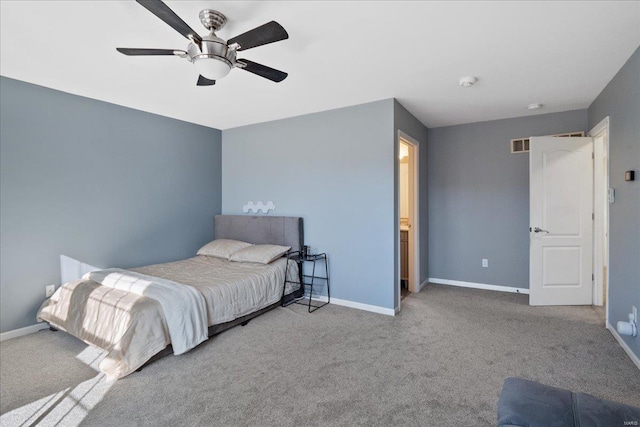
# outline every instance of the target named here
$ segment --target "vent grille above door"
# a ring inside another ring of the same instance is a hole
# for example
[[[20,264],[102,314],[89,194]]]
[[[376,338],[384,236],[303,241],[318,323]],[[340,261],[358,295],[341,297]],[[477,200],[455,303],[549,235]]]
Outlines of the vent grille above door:
[[[529,138],[519,138],[517,139],[513,139],[510,141],[511,153],[524,153],[529,152],[529,146],[530,142]],[[549,136],[558,137],[584,137],[584,130],[579,132],[574,132],[566,133],[551,135]]]
[[[529,138],[524,138],[520,139],[515,139],[511,140],[511,153],[517,153],[528,152],[529,150]]]

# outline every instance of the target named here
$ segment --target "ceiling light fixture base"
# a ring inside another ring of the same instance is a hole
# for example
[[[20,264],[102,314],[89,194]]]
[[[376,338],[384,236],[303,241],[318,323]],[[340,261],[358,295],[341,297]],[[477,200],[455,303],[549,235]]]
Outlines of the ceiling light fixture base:
[[[215,32],[221,29],[226,24],[227,20],[226,16],[220,12],[215,10],[209,9],[204,9],[199,13],[199,17],[201,22],[205,28],[212,32]]]
[[[533,103],[526,106],[528,107],[525,107],[529,110],[535,110],[539,109],[543,107],[543,104],[537,103]]]
[[[469,87],[476,83],[478,79],[476,77],[470,76],[464,76],[466,77],[462,77],[459,81],[459,85],[462,87]]]

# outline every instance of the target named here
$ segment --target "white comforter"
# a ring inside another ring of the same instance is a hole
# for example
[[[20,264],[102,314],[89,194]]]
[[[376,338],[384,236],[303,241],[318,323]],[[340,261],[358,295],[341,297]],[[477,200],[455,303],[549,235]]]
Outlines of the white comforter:
[[[99,366],[100,370],[106,374],[109,380],[120,378],[130,374],[141,366],[155,354],[162,350],[171,342],[162,307],[159,302],[151,298],[133,293],[107,287],[90,280],[78,280],[68,282],[59,287],[53,295],[44,302],[37,315],[38,320],[48,322],[59,329],[67,332],[87,343],[104,350],[106,354]]]
[[[97,274],[88,279],[68,282],[59,287],[52,297],[44,302],[37,315],[38,321],[46,321],[90,344],[105,350],[107,354],[100,364],[100,370],[113,379],[124,377],[143,365],[150,358],[171,343],[176,354],[205,337],[199,333],[188,333],[192,337],[180,349],[182,337],[173,335],[171,324],[179,325],[186,320],[170,320],[179,310],[181,316],[193,317],[196,312],[197,319],[188,320],[191,328],[202,330],[202,319],[210,325],[224,323],[278,302],[282,296],[285,273],[291,281],[297,278],[298,271],[296,263],[290,262],[288,272],[286,259],[280,259],[268,265],[230,262],[207,256],[198,256],[187,260],[139,268],[135,271],[107,270],[105,286],[96,282]],[[206,307],[203,315],[202,300],[191,294],[186,299],[197,299],[196,308],[181,309],[164,304],[159,300],[166,297],[163,283],[147,287],[147,281],[160,282],[166,281],[200,295]],[[290,293],[298,287],[288,283],[285,292]]]
[[[113,268],[89,273],[83,278],[94,281],[110,288],[117,289],[152,298],[160,303],[163,309],[174,353],[178,355],[186,352],[208,339],[208,323],[205,299],[201,293],[195,288],[165,279],[146,275],[131,271]]]

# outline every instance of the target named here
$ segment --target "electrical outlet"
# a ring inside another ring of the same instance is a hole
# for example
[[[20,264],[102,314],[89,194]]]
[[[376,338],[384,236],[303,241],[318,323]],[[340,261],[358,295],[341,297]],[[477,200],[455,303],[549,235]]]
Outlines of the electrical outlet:
[[[482,259],[482,267],[487,268],[488,266],[488,259]]]
[[[55,285],[51,284],[53,285],[49,285],[45,286],[45,296],[48,298],[52,296],[55,291]]]
[[[632,307],[632,311],[633,317],[635,322],[638,323],[639,319],[638,318],[638,312],[637,307],[633,306]]]

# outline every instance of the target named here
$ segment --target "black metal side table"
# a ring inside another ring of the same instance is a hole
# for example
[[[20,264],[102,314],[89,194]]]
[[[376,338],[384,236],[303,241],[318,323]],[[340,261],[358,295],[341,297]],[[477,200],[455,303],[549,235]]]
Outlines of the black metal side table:
[[[330,286],[328,270],[328,258],[326,253],[302,255],[301,251],[296,251],[287,254],[287,263],[290,261],[298,262],[299,268],[299,282],[293,282],[289,280],[285,280],[285,287],[287,283],[298,283],[302,286],[309,286],[308,303],[304,296],[300,299],[291,302],[294,303],[307,306],[309,314],[330,303]],[[317,281],[322,281],[326,282],[327,292],[327,301],[319,304],[312,304],[313,288]],[[316,274],[316,266],[318,262],[324,262],[324,276],[320,276]],[[310,275],[304,274],[303,267],[305,262],[312,263],[312,271]]]

